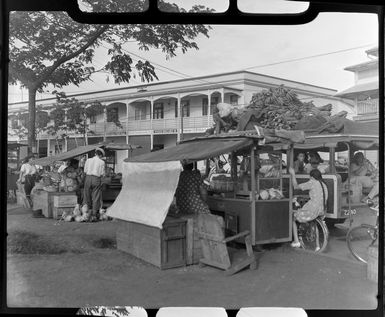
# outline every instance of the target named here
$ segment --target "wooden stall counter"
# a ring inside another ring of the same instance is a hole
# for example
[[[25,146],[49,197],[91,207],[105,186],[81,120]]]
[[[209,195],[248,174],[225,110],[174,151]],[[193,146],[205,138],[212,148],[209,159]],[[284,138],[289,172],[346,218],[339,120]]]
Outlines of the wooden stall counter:
[[[154,265],[162,269],[178,267],[183,266],[187,264],[186,255],[186,226],[187,220],[173,217],[167,217],[163,224],[163,229],[134,222],[119,220],[119,227],[117,231],[117,248],[122,251],[126,252]]]
[[[292,229],[292,220],[290,208],[290,200],[286,198],[277,200],[255,200],[255,208],[252,208],[253,201],[249,199],[228,198],[209,196],[207,202],[212,213],[224,217],[226,234],[230,235],[234,235],[245,230],[249,230],[252,234],[252,244],[266,244],[291,241]],[[255,214],[253,216],[253,210],[255,210]]]

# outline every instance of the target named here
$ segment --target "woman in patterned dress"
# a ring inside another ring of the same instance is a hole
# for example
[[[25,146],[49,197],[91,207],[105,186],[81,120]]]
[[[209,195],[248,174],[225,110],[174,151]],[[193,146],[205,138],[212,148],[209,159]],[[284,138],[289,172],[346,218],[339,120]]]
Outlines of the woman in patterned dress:
[[[290,167],[289,172],[291,176],[294,189],[299,189],[303,191],[309,190],[309,196],[310,200],[301,208],[297,210],[295,210],[293,214],[294,218],[293,225],[293,234],[294,240],[291,244],[292,247],[299,248],[300,244],[298,236],[296,221],[301,222],[308,222],[315,219],[319,216],[324,214],[325,210],[326,202],[328,198],[328,190],[326,185],[323,181],[321,172],[317,169],[310,170],[310,179],[308,182],[299,184],[297,182],[294,169]]]
[[[183,170],[180,175],[179,181],[176,192],[176,204],[182,214],[189,214],[210,213],[208,206],[202,198],[201,192],[203,189],[203,183],[202,178],[198,170],[193,170],[194,164],[193,163],[189,164],[183,164]]]

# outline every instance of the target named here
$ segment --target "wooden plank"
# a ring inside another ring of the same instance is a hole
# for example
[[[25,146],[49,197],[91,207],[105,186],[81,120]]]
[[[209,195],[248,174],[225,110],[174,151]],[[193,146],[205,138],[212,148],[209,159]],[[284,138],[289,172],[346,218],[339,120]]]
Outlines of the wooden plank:
[[[187,219],[186,230],[186,264],[188,265],[192,265],[194,261],[193,262],[193,257],[194,239],[194,219],[190,218]]]
[[[203,263],[201,264],[217,267],[225,270],[228,269],[228,266],[222,263],[218,262],[217,262],[203,258],[203,259],[200,260],[200,263]]]
[[[121,228],[117,232],[117,248],[122,251],[124,251],[135,256],[160,268],[161,266],[161,250],[160,229],[158,228],[146,226],[139,224],[131,222],[128,222],[121,224]]]
[[[236,273],[255,262],[255,258],[253,257],[245,257],[241,262],[237,263],[233,263],[233,264],[230,269],[229,269],[225,271],[225,275],[232,275]]]

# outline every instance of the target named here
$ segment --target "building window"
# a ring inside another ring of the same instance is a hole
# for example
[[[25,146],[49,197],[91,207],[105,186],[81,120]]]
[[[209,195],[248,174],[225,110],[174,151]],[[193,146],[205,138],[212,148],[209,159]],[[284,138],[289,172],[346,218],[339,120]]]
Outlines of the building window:
[[[190,102],[188,101],[184,101],[182,104],[182,117],[190,117]]]
[[[203,98],[202,101],[202,116],[207,116],[208,114],[208,98]]]
[[[135,110],[135,120],[145,120],[146,118],[146,107],[145,107],[139,106],[141,107],[136,107]]]
[[[179,117],[178,116],[178,103],[176,100],[175,105],[175,118]]]
[[[107,122],[117,122],[119,119],[118,112],[118,108],[116,107],[112,107],[114,108],[108,108],[107,111]]]
[[[202,99],[202,115],[204,116],[208,114],[208,97],[207,99],[206,97]],[[213,113],[213,107],[218,104],[219,100],[219,97],[212,97],[211,100],[210,115],[214,114]]]
[[[218,104],[219,102],[219,98],[217,95],[216,97],[212,97],[211,100],[211,106],[214,106]]]
[[[154,104],[153,113],[153,119],[163,119],[164,117],[164,108],[163,103],[156,103]]]
[[[230,95],[230,104],[234,105],[238,105],[238,96],[236,95]]]

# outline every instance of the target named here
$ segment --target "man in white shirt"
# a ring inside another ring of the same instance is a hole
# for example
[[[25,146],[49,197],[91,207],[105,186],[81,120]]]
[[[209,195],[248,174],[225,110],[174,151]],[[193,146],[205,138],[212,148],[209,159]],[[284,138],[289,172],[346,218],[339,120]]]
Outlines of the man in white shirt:
[[[96,221],[96,215],[99,210],[101,206],[101,196],[102,178],[105,174],[105,163],[102,159],[105,154],[103,149],[97,148],[95,151],[95,156],[87,160],[84,167],[85,179],[84,187],[83,204],[88,206],[89,210],[91,210],[90,221]]]
[[[34,156],[30,154],[25,160],[24,164],[22,164],[20,171],[19,177],[17,182],[23,184],[25,194],[31,206],[32,206],[32,202],[30,194],[31,194],[32,189],[35,185],[36,175],[37,175],[37,171],[36,167],[34,163]]]

